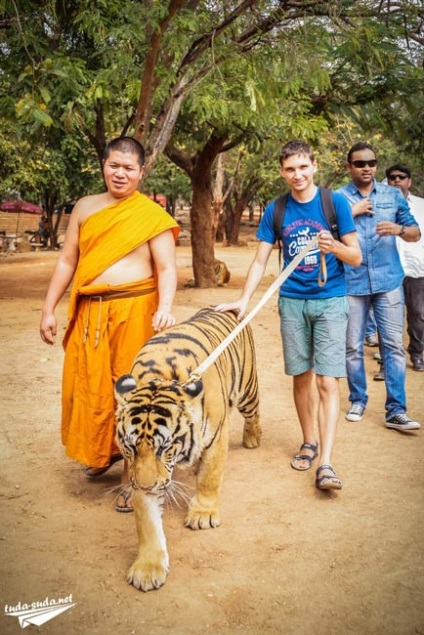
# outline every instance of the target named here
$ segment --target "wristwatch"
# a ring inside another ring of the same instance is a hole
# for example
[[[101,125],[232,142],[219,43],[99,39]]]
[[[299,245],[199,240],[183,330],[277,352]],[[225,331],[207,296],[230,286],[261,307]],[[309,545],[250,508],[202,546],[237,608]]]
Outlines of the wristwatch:
[[[406,227],[403,225],[402,224],[401,229],[399,235],[400,236],[402,236],[405,232],[406,231]]]

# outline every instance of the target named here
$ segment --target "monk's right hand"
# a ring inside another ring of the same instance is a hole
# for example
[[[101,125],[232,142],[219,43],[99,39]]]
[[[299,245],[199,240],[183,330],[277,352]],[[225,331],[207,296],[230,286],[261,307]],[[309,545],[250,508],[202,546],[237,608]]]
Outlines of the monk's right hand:
[[[46,344],[53,345],[55,341],[55,337],[57,333],[57,321],[54,315],[49,315],[43,316],[40,325],[40,334],[41,338]]]

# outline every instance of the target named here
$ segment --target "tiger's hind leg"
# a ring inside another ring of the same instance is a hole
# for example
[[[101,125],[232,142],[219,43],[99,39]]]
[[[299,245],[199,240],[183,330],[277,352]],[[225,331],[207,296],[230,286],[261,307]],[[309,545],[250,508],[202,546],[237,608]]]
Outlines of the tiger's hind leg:
[[[259,446],[261,441],[262,431],[260,424],[259,407],[259,398],[257,382],[255,382],[250,392],[243,397],[237,407],[240,413],[244,418],[243,443],[244,447],[253,449]]]
[[[252,331],[248,325],[245,330],[245,335],[246,339],[240,362],[240,384],[238,392],[238,398],[235,405],[244,419],[243,442],[244,447],[249,448],[255,448],[259,446],[261,441],[262,431],[260,424],[259,407],[259,392],[256,361],[255,349]]]
[[[259,413],[257,413],[255,417],[249,419],[245,418],[244,428],[243,433],[243,446],[250,449],[256,448],[260,445],[262,433],[262,431],[259,420]]]

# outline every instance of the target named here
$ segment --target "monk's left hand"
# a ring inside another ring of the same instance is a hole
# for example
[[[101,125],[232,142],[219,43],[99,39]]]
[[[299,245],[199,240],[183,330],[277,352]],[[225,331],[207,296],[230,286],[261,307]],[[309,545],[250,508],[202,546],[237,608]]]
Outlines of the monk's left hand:
[[[152,323],[153,329],[157,332],[164,330],[172,326],[176,323],[176,319],[171,313],[159,310],[154,314]]]

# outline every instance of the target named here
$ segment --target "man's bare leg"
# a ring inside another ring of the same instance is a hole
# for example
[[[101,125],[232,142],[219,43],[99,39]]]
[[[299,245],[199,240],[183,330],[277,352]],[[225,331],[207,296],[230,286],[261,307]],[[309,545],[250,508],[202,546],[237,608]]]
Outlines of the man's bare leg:
[[[318,417],[318,421],[320,440],[320,447],[319,466],[326,465],[331,466],[331,456],[334,445],[340,408],[339,382],[338,378],[317,375],[316,379],[319,396]],[[334,480],[334,472],[328,469],[320,470],[319,478],[327,477],[331,480]]]
[[[311,370],[293,377],[293,393],[295,405],[303,436],[303,442],[314,446],[316,445],[315,426],[315,410],[316,404],[313,381],[315,376],[314,371]],[[313,459],[315,455],[314,450],[309,448],[304,448],[299,451],[299,454],[309,456],[311,460],[294,458],[291,464],[296,469],[302,471],[310,468]]]

